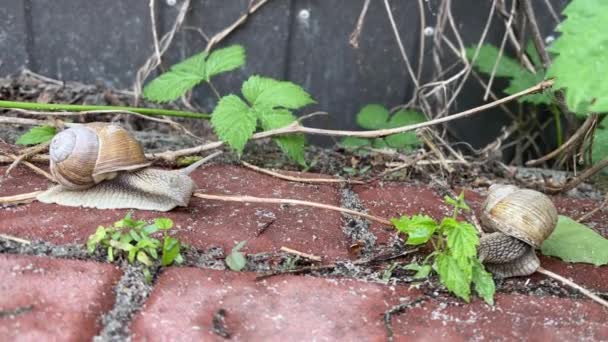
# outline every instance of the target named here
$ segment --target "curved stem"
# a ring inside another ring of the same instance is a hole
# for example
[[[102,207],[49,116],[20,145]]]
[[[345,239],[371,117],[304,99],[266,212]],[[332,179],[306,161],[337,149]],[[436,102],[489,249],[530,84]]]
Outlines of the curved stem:
[[[268,203],[273,204],[283,204],[307,206],[341,212],[362,217],[390,226],[393,226],[390,221],[383,218],[352,210],[331,205],[314,202],[293,199],[273,198],[265,198],[242,195],[244,196],[237,195],[233,196],[229,195],[217,195],[207,194],[196,192],[192,196],[204,199],[225,201],[234,202]]]
[[[12,108],[30,110],[55,111],[63,111],[76,112],[85,111],[108,110],[121,110],[133,112],[146,115],[169,116],[189,118],[205,119],[209,119],[211,115],[185,111],[161,109],[157,108],[143,108],[139,107],[117,106],[89,105],[57,104],[24,102],[14,101],[0,101],[0,108]]]

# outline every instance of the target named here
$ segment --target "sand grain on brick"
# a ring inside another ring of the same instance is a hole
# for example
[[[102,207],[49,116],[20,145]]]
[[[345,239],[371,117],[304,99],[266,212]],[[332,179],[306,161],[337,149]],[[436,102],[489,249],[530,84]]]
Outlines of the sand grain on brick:
[[[121,273],[115,266],[90,262],[56,259],[51,258],[0,254],[0,312],[4,313],[0,318],[0,340],[11,341],[79,341],[90,340],[100,329],[99,320],[101,315],[112,307],[114,299],[113,287],[120,277]],[[10,312],[22,312],[14,315],[7,314]]]

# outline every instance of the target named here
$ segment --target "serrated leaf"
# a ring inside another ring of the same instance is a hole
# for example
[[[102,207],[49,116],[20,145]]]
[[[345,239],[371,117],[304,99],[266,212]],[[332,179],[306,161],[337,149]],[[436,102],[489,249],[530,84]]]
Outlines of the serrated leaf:
[[[568,217],[560,215],[554,232],[545,240],[541,246],[541,250],[544,255],[557,257],[568,262],[577,262],[594,264],[596,266],[608,264],[608,240],[583,224],[579,223]]]
[[[269,78],[253,75],[242,85],[242,93],[250,104],[256,109],[275,108],[280,107],[290,109],[297,109],[309,104],[315,103],[308,93],[299,86],[293,83],[286,81],[279,81]]]
[[[447,245],[451,254],[460,264],[465,271],[467,270],[466,265],[470,265],[470,259],[476,257],[476,248],[479,243],[479,238],[476,229],[470,224],[464,222],[460,222],[452,218],[444,218],[442,221],[441,226],[447,240]]]
[[[400,110],[391,117],[388,123],[388,128],[393,128],[425,122],[426,120],[423,114],[415,111],[407,110]],[[386,143],[393,148],[406,148],[420,145],[420,141],[417,137],[415,132],[407,132],[390,135],[385,138]]]
[[[51,140],[56,133],[56,127],[48,126],[39,126],[31,128],[30,130],[19,137],[15,143],[21,145],[32,145],[47,142]]]
[[[371,143],[369,139],[353,137],[345,137],[340,143],[341,146],[345,148],[354,149],[365,146],[369,146]]]
[[[544,74],[540,69],[535,75],[522,68],[518,73],[514,74],[508,86],[504,91],[507,94],[511,95],[531,87],[539,83],[544,80]],[[525,102],[537,105],[542,104],[549,104],[552,102],[552,98],[549,92],[538,93],[524,96],[519,98],[517,102]]]
[[[144,87],[143,94],[144,98],[153,101],[161,103],[173,101],[181,97],[188,91],[201,82],[205,80],[206,73],[205,70],[205,60],[206,54],[199,53],[177,64],[173,65],[169,71],[154,79]]]
[[[173,226],[173,222],[171,219],[167,218],[157,218],[156,220],[155,218],[154,225],[159,228],[157,229],[163,230],[167,230],[172,228]]]
[[[246,56],[244,48],[240,45],[234,45],[213,51],[206,60],[206,75],[205,80],[209,81],[212,76],[222,73],[236,69],[244,65]]]
[[[237,95],[229,95],[223,97],[219,102],[212,114],[211,122],[215,132],[220,139],[228,144],[233,149],[240,154],[243,150],[246,143],[252,135],[256,127],[256,116],[246,103],[241,100]]]
[[[571,2],[562,13],[567,17],[556,29],[562,34],[549,46],[549,51],[557,55],[548,71],[548,76],[555,77],[554,89],[565,89],[565,99],[569,109],[581,115],[585,115],[589,112],[608,112],[608,84],[603,80],[608,71],[608,62],[605,57],[608,45],[608,2],[601,0],[577,0]]]
[[[426,243],[430,239],[437,228],[437,222],[432,218],[426,215],[415,215],[411,217],[403,216],[398,219],[393,218],[391,221],[396,228],[401,232],[407,234],[408,238],[405,244],[414,245],[418,245]]]
[[[302,134],[292,134],[290,135],[281,136],[273,138],[273,139],[281,149],[285,153],[293,160],[297,162],[302,166],[306,166],[304,151],[305,142],[305,136]],[[296,121],[296,117],[287,109],[263,109],[261,110],[256,110],[259,119],[264,130],[270,130],[284,127]]]
[[[480,263],[478,259],[474,258],[472,264],[472,281],[474,285],[475,290],[479,296],[483,298],[486,303],[490,305],[494,305],[495,284],[493,278],[491,274],[485,270],[484,266]]]
[[[454,294],[468,302],[470,301],[470,295],[471,291],[470,286],[472,274],[467,274],[467,272],[463,271],[456,259],[444,253],[441,253],[436,256],[435,263],[435,268],[443,285]]]
[[[387,124],[389,117],[389,112],[384,106],[377,104],[369,104],[361,108],[356,117],[356,121],[359,126],[365,129],[371,129],[369,130],[387,128]]]

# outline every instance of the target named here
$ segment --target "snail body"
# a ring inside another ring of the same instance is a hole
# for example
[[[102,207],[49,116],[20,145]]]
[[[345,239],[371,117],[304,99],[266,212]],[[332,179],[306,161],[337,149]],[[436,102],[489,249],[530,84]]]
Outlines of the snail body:
[[[194,181],[189,177],[189,173],[202,163],[196,163],[182,170],[166,170],[150,168],[151,163],[147,160],[140,144],[126,129],[114,124],[92,123],[66,129],[54,137],[49,148],[51,172],[59,184],[38,195],[37,200],[46,203],[55,203],[68,206],[79,206],[103,209],[113,209],[128,208],[148,210],[167,211],[179,206],[187,206],[190,198],[196,187]]]
[[[530,275],[538,269],[540,262],[535,253],[535,249],[540,247],[542,243],[553,231],[557,223],[557,211],[551,200],[545,195],[539,192],[510,185],[492,185],[489,190],[489,194],[482,207],[481,220],[485,230],[489,232],[480,238],[480,244],[478,248],[478,256],[489,271],[499,278]]]

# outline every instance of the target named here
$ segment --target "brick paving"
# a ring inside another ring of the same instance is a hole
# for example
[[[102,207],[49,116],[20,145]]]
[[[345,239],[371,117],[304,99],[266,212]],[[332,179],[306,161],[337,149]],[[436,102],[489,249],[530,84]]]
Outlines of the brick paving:
[[[113,265],[73,260],[64,260],[41,257],[0,254],[0,341],[77,341],[90,340],[100,329],[100,316],[111,308],[114,302],[113,288],[121,276],[121,271]]]
[[[134,340],[222,340],[221,332],[214,332],[214,317],[221,309],[225,310],[225,322],[215,322],[215,330],[223,328],[236,340],[383,340],[387,337],[381,315],[394,304],[420,297],[430,298],[408,285],[389,285],[344,278],[327,278],[302,275],[277,276],[256,282],[256,273],[223,271],[189,267],[171,267],[163,270],[156,281],[151,295],[136,316],[125,321]],[[116,295],[114,286],[123,273],[116,266],[92,261],[82,261],[7,254],[0,254],[0,340],[75,340],[89,340],[100,331],[102,315],[111,309]],[[498,293],[496,307],[489,307],[477,299],[471,305],[461,305],[457,300],[440,295],[439,299],[429,299],[392,319],[396,340],[469,340],[473,339],[542,340],[608,340],[608,311],[587,300],[569,296],[562,297],[508,293]],[[324,257],[324,263],[355,258],[349,254],[350,237],[343,232],[346,221],[337,213],[317,209],[288,206],[216,202],[193,199],[190,206],[165,213],[136,211],[134,216],[145,220],[167,215],[177,224],[172,231],[179,239],[199,249],[220,246],[227,252],[239,241],[248,240],[244,253],[276,252],[283,246]],[[59,207],[35,203],[0,209],[0,233],[58,244],[83,243],[99,224],[110,224],[124,216],[128,210],[99,210]],[[340,186],[303,184],[284,181],[236,166],[208,166],[194,173],[193,177],[201,189],[207,193],[291,198],[341,205]],[[417,185],[383,182],[351,188],[371,214],[387,217],[423,212],[438,219],[450,212],[442,202],[442,196],[434,190]],[[605,267],[564,263],[554,258],[540,257],[544,266],[596,291],[608,292],[608,272]],[[1,185],[0,197],[46,188],[48,181],[19,166]],[[561,213],[577,217],[598,205],[595,201],[555,197],[555,203]],[[376,249],[387,242],[395,233],[372,222],[368,228],[377,238]],[[608,210],[602,210],[592,217],[588,224],[606,237]],[[467,190],[467,200],[477,211],[484,197]],[[538,284],[547,278],[539,275],[514,281],[525,288],[526,284]]]

